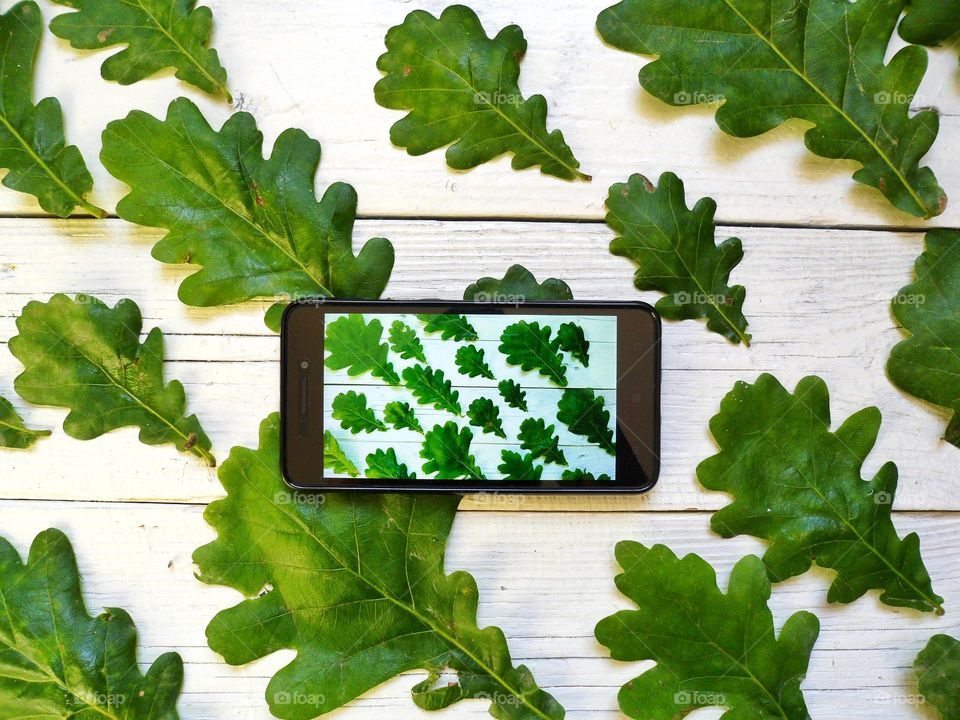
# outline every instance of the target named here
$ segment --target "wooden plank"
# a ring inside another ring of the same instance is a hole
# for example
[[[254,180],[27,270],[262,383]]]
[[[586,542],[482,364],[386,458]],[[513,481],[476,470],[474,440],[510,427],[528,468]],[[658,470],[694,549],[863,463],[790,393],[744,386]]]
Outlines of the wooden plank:
[[[687,181],[691,199],[707,195],[717,198],[720,218],[730,223],[792,223],[826,225],[919,226],[921,221],[892,209],[879,193],[852,181],[856,163],[816,158],[802,146],[803,125],[794,121],[757,139],[736,139],[719,132],[708,107],[669,107],[640,90],[636,77],[645,59],[605,46],[594,29],[596,15],[612,0],[552,0],[546,4],[490,0],[477,9],[490,36],[509,23],[519,23],[530,42],[520,81],[525,94],[543,93],[549,102],[548,127],[560,129],[594,182],[569,183],[540,175],[536,170],[513,172],[506,157],[470,172],[453,172],[445,166],[442,150],[415,159],[390,144],[389,129],[403,114],[376,106],[372,88],[381,75],[375,66],[388,28],[401,22],[412,6],[404,0],[356,0],[338,5],[334,14],[323,4],[276,0],[266,13],[258,0],[210,0],[216,18],[214,42],[228,71],[238,107],[254,112],[270,143],[286,127],[301,127],[324,144],[325,158],[317,180],[321,186],[344,179],[358,188],[361,212],[367,216],[491,217],[600,219],[608,186],[638,172],[654,177],[669,169]],[[100,79],[100,63],[114,51],[77,53],[48,34],[43,40],[35,97],[57,96],[65,108],[68,139],[80,147],[95,177],[94,201],[111,209],[126,190],[97,162],[102,128],[136,108],[161,116],[171,98],[184,94],[196,99],[216,128],[230,115],[228,106],[166,76],[126,87]],[[912,103],[914,107],[934,106],[942,113],[940,136],[926,160],[950,195],[960,189],[960,110],[955,47],[931,51],[932,66]],[[31,198],[4,190],[0,195],[0,213],[21,215],[39,212]],[[955,202],[935,223],[960,225],[960,202]],[[447,0],[426,0],[417,5],[438,15]],[[63,11],[44,6],[47,18]]]
[[[722,135],[707,108],[670,108],[644,94],[635,80],[643,59],[604,46],[593,26],[596,14],[613,0],[552,0],[546,5],[490,0],[477,9],[490,35],[512,21],[521,24],[531,45],[522,72],[522,90],[549,98],[549,127],[560,129],[594,182],[571,183],[510,169],[507,157],[470,172],[450,172],[440,151],[415,159],[389,143],[389,126],[403,115],[376,106],[372,92],[385,31],[413,8],[406,0],[357,0],[337,6],[275,0],[268,12],[252,0],[204,0],[216,13],[215,38],[240,108],[252,111],[266,134],[266,152],[282,129],[300,126],[324,144],[318,187],[344,179],[359,189],[361,220],[355,237],[390,236],[397,248],[397,265],[387,295],[395,298],[458,297],[467,283],[520,261],[538,275],[566,278],[578,299],[658,299],[632,289],[630,264],[606,252],[612,233],[600,222],[608,186],[637,171],[652,177],[672,169],[686,181],[689,204],[706,194],[718,199],[721,236],[742,236],[747,255],[731,281],[745,285],[754,347],[734,347],[694,322],[666,323],[664,343],[664,470],[659,487],[644,497],[539,498],[486,494],[464,500],[449,550],[448,571],[464,568],[476,575],[481,590],[480,623],[503,627],[513,652],[568,709],[568,718],[614,719],[617,688],[649,665],[610,662],[591,634],[596,620],[630,604],[614,590],[613,545],[622,538],[667,543],[679,552],[698,552],[717,566],[723,584],[736,559],[763,546],[749,537],[722,541],[709,532],[709,513],[729,500],[698,488],[696,463],[716,451],[706,425],[733,382],[773,371],[790,387],[806,373],[821,374],[833,392],[834,425],[868,403],[881,407],[885,421],[864,475],[893,459],[901,470],[898,510],[960,511],[956,483],[957,451],[939,441],[946,415],[897,391],[882,373],[890,347],[903,337],[889,313],[889,299],[907,282],[922,239],[918,233],[792,228],[797,225],[921,228],[923,222],[892,210],[879,194],[852,182],[853,163],[820,159],[804,150],[798,122],[747,141]],[[268,720],[263,693],[270,676],[294,656],[289,650],[236,670],[205,647],[203,628],[215,612],[241,599],[229,589],[204,586],[193,577],[192,550],[213,538],[198,505],[223,494],[215,472],[169,447],[147,448],[128,429],[82,444],[60,431],[64,410],[28,407],[11,393],[20,364],[0,347],[0,394],[11,398],[32,424],[57,429],[31,452],[0,452],[0,532],[23,552],[43,527],[62,527],[76,544],[89,607],[124,606],[138,622],[144,664],[168,649],[182,652],[188,668],[179,714],[186,720]],[[4,189],[0,194],[0,346],[15,332],[14,320],[24,303],[59,291],[92,293],[111,303],[130,296],[167,335],[168,377],[182,379],[222,461],[232,445],[256,445],[259,420],[277,407],[278,339],[261,324],[265,301],[236,308],[187,308],[176,300],[177,285],[190,270],[155,263],[148,252],[162,233],[116,221],[47,221],[31,198]],[[824,624],[804,688],[813,717],[912,719],[918,714],[910,664],[931,633],[960,634],[954,606],[960,597],[955,512],[895,513],[900,532],[917,531],[936,590],[945,596],[948,613],[943,619],[881,607],[873,595],[848,608],[825,605],[829,573],[815,571],[777,587],[772,602],[778,627],[797,609],[812,609]],[[170,74],[125,88],[99,79],[100,63],[114,51],[79,53],[45,35],[35,97],[58,96],[65,106],[68,139],[79,144],[96,179],[95,201],[111,209],[126,192],[97,162],[103,126],[137,107],[161,116],[169,100],[183,93],[195,99],[217,128],[232,110],[176,81]],[[960,186],[960,88],[955,47],[931,51],[931,68],[911,105],[941,112],[941,135],[927,160],[950,195]],[[424,674],[410,672],[353,703],[344,713],[357,720],[430,717],[414,708],[408,691]],[[452,717],[489,718],[484,703],[464,702],[444,712]],[[960,205],[957,199],[932,225],[960,226]],[[423,0],[418,6],[437,13],[449,2]],[[43,7],[48,18],[66,9]]]
[[[569,717],[611,720],[622,717],[616,709],[616,689],[650,664],[611,662],[592,635],[596,621],[630,603],[615,591],[613,547],[621,539],[668,544],[679,554],[696,551],[716,566],[724,588],[732,565],[744,554],[762,551],[762,545],[748,538],[720,540],[710,534],[705,513],[663,513],[643,515],[576,513],[462,512],[457,521],[448,552],[447,570],[467,569],[477,578],[480,590],[480,625],[496,624],[506,632],[514,659],[530,666],[540,683],[567,707]],[[140,636],[140,662],[148,663],[163,651],[178,650],[186,661],[186,687],[178,709],[185,720],[268,719],[262,696],[269,677],[294,656],[287,651],[242,668],[230,668],[205,646],[204,626],[216,612],[241,601],[233,590],[202,585],[193,577],[192,550],[214,537],[195,506],[29,502],[0,502],[0,531],[24,554],[35,534],[50,525],[66,530],[76,547],[88,608],[123,607],[133,614]],[[808,609],[819,615],[823,626],[803,688],[813,717],[872,720],[878,715],[897,720],[917,717],[911,664],[932,633],[958,634],[960,627],[955,605],[960,599],[960,566],[955,561],[956,517],[942,514],[896,514],[900,532],[919,531],[925,560],[937,591],[946,598],[947,616],[937,617],[881,606],[872,594],[850,606],[828,606],[824,601],[831,574],[816,570],[775,587],[771,604],[778,629],[795,610]],[[409,688],[424,675],[410,673],[373,691],[344,711],[349,717],[370,720],[386,717],[421,718],[409,699]],[[486,705],[464,702],[444,713],[452,717],[486,718]]]
[[[479,508],[522,502],[527,509],[710,509],[727,503],[722,496],[701,491],[694,478],[697,463],[716,451],[706,425],[735,381],[772,371],[790,388],[805,374],[821,374],[832,388],[834,425],[863,406],[877,404],[885,416],[877,447],[866,463],[869,475],[888,459],[897,462],[901,474],[898,507],[906,510],[960,509],[960,497],[953,491],[958,450],[940,441],[946,415],[896,390],[882,372],[890,348],[903,337],[890,316],[889,299],[909,280],[922,237],[916,234],[777,228],[732,228],[744,241],[746,256],[731,280],[748,286],[746,309],[755,341],[750,349],[733,346],[693,321],[664,324],[663,469],[660,486],[643,498],[480,499]],[[128,296],[140,303],[150,327],[158,325],[167,332],[168,376],[185,381],[191,410],[199,414],[222,460],[231,446],[255,444],[258,421],[278,407],[278,339],[262,326],[263,303],[237,308],[188,309],[176,300],[176,285],[187,272],[152,261],[148,249],[158,234],[136,229],[120,221],[61,221],[0,219],[0,343],[15,333],[14,317],[29,299],[45,300],[53,291],[92,293],[111,303]],[[568,278],[577,298],[656,299],[657,293],[639,293],[632,289],[630,264],[605,252],[611,233],[597,224],[365,221],[357,233],[364,237],[381,232],[394,240],[399,258],[387,295],[398,298],[455,297],[480,274],[501,275],[512,261],[524,263],[541,279],[552,275]],[[78,443],[58,432],[31,452],[0,452],[0,497],[44,499],[208,501],[222,492],[213,472],[169,448],[148,448],[137,443],[135,431],[124,430],[90,443]],[[41,427],[58,427],[64,411],[26,407],[12,395],[12,381],[22,368],[8,352],[0,350],[0,390]]]

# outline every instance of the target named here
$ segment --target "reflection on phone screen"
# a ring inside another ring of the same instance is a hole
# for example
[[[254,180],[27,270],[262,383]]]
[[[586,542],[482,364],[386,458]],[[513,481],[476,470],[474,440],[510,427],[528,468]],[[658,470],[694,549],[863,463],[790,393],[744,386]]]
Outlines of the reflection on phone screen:
[[[612,481],[616,468],[617,319],[616,315],[565,314],[476,314],[326,313],[324,319],[324,478],[370,477],[406,480],[531,481]]]

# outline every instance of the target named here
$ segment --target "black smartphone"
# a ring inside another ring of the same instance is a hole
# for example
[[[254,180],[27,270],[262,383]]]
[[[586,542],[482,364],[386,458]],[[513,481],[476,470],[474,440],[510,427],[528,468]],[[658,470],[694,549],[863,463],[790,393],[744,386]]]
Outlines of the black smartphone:
[[[629,493],[650,490],[659,475],[661,321],[653,307],[641,302],[537,302],[506,304],[480,302],[327,300],[298,303],[288,307],[282,322],[281,440],[282,474],[291,487],[308,490],[555,493],[562,492]]]

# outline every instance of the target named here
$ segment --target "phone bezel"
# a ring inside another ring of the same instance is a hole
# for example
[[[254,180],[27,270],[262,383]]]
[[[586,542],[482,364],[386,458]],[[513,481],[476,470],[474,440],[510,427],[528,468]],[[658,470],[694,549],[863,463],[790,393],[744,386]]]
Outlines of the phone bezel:
[[[488,492],[551,494],[560,493],[589,493],[614,494],[647,492],[658,482],[660,463],[661,320],[654,307],[642,302],[574,301],[503,303],[437,300],[419,301],[329,300],[310,300],[292,304],[283,313],[281,338],[281,473],[289,486],[304,491],[443,492],[471,493]],[[480,483],[463,480],[423,480],[411,481],[363,478],[331,479],[322,476],[324,335],[326,313],[348,313],[552,314],[609,314],[618,316],[617,371],[617,452],[615,478],[611,481],[583,481],[545,480],[523,483],[494,480]],[[313,455],[320,449],[319,463]],[[300,367],[305,359],[309,368]]]

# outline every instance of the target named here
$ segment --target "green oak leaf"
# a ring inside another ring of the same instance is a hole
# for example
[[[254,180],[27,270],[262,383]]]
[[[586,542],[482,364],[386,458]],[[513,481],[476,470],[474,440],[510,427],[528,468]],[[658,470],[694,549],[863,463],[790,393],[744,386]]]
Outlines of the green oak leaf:
[[[879,190],[894,207],[915,216],[927,218],[943,213],[947,200],[931,169],[919,165],[940,130],[938,113],[929,110],[913,113],[909,105],[927,68],[927,51],[914,45],[902,49],[884,66],[887,47],[907,0],[860,0],[851,3],[832,0],[703,0],[694,4],[683,0],[625,0],[601,12],[596,25],[605,41],[620,49],[658,58],[640,69],[640,83],[650,94],[673,106],[719,102],[714,118],[722,131],[736,137],[753,137],[772,130],[791,118],[812,124],[803,137],[807,148],[821,157],[854,161],[863,166],[853,174],[854,180]]]
[[[260,449],[234,448],[219,472],[227,496],[209,505],[204,516],[217,533],[217,539],[193,553],[202,582],[234,588],[247,598],[216,615],[207,628],[208,645],[231,665],[244,665],[286,649],[297,655],[273,676],[265,692],[272,714],[284,720],[310,720],[342,706],[394,677],[420,668],[431,676],[414,688],[413,700],[422,709],[437,709],[467,698],[487,698],[493,716],[507,720],[562,720],[564,711],[551,696],[539,689],[527,667],[513,666],[503,633],[495,627],[477,627],[478,592],[474,579],[463,571],[445,574],[445,549],[460,498],[455,495],[329,493],[323,503],[286,500],[290,493],[280,474],[279,415],[273,413],[261,426]],[[438,676],[453,671],[459,680],[450,686],[433,688]],[[301,696],[316,702],[290,703],[291,696]]]
[[[910,43],[929,46],[935,46],[952,39],[960,33],[960,0],[910,0],[907,7],[908,13],[900,23],[899,33],[902,38]]]
[[[729,238],[716,246],[714,217],[717,205],[712,198],[701,198],[691,211],[687,208],[683,183],[674,173],[662,174],[656,188],[642,175],[632,175],[627,183],[618,183],[611,186],[607,200],[606,224],[619,236],[610,243],[610,253],[627,258],[637,265],[633,283],[640,290],[655,290],[666,294],[655,305],[663,317],[673,320],[706,318],[707,328],[734,342],[749,345],[751,336],[745,331],[748,324],[742,310],[745,294],[744,286],[727,286],[730,273],[743,258],[742,242],[737,238]]]
[[[195,415],[185,416],[186,401],[183,385],[178,381],[163,382],[164,347],[163,334],[159,328],[153,328],[141,345],[142,318],[138,306],[131,300],[121,300],[113,309],[93,297],[79,296],[74,300],[57,293],[46,303],[34,301],[26,305],[16,323],[19,334],[9,341],[9,350],[26,368],[15,380],[14,387],[20,396],[33,404],[70,408],[63,428],[73,439],[90,440],[122,427],[140,427],[140,441],[148,445],[175,444],[181,452],[189,452],[215,467],[216,461],[211,452],[211,443]]]
[[[464,315],[448,314],[419,314],[418,319],[425,323],[425,331],[429,333],[440,332],[442,340],[473,341],[478,339],[479,335]]]
[[[485,354],[484,350],[473,345],[465,345],[458,348],[455,357],[455,363],[460,373],[471,378],[476,377],[482,377],[493,380],[495,377],[485,359]]]
[[[560,350],[559,340],[551,338],[552,329],[548,326],[541,326],[537,321],[531,322],[523,320],[506,327],[501,335],[499,351],[506,356],[507,364],[518,365],[525,371],[537,370],[540,375],[561,386],[567,386],[566,371]]]
[[[613,430],[610,426],[610,412],[604,408],[605,402],[603,397],[595,394],[593,389],[588,388],[566,389],[558,403],[558,420],[568,426],[572,433],[585,437],[591,443],[597,444],[609,454],[616,456],[616,447]]]
[[[585,469],[577,468],[562,471],[562,480],[569,481],[591,481],[589,482],[599,481],[604,482],[611,481],[611,477],[606,473],[596,476]]]
[[[417,360],[424,363],[427,362],[423,346],[415,331],[400,320],[395,320],[391,325],[389,332],[389,336],[391,348],[403,359],[410,359]]]
[[[220,63],[217,51],[209,47],[213,17],[210,8],[202,6],[196,9],[196,0],[58,0],[53,1],[77,11],[60,15],[51,20],[50,27],[53,34],[69,42],[76,49],[95,50],[121,45],[127,47],[106,60],[101,67],[102,78],[128,86],[167,68],[174,68],[176,77],[211,94],[224,96],[228,102],[234,102],[226,84],[228,75]]]
[[[456,415],[461,416],[463,412],[459,400],[459,392],[452,387],[452,383],[446,379],[442,370],[435,370],[418,364],[403,370],[403,379],[406,386],[422,405],[431,405],[437,409],[448,411]]]
[[[492,400],[483,396],[474,400],[470,405],[467,412],[470,424],[475,426],[481,429],[483,433],[491,433],[501,438],[506,438],[506,434],[503,429],[502,420],[499,415],[499,410]]]
[[[583,328],[579,325],[573,322],[568,322],[562,324],[557,331],[557,338],[561,350],[569,353],[585,367],[589,367],[589,349],[590,343],[586,338]]]
[[[916,659],[914,666],[917,676],[918,687],[925,700],[933,705],[939,712],[942,720],[958,720],[960,716],[960,642],[947,635],[939,634],[932,637]]]
[[[542,465],[535,464],[533,455],[529,453],[525,455],[505,449],[501,451],[502,462],[498,467],[503,480],[520,482],[529,481],[534,482],[540,480],[544,469]]]
[[[804,377],[791,395],[772,375],[762,374],[753,385],[739,381],[721,403],[720,412],[710,421],[710,429],[722,451],[700,463],[697,469],[699,481],[705,488],[730,494],[735,500],[712,516],[711,528],[725,538],[745,533],[771,542],[764,556],[770,577],[775,583],[806,572],[813,564],[836,571],[827,599],[831,602],[850,603],[872,589],[881,590],[880,602],[942,614],[942,598],[935,594],[921,557],[918,537],[914,532],[901,540],[890,517],[897,484],[897,467],[891,462],[885,463],[871,481],[861,479],[862,464],[875,443],[881,422],[880,412],[872,406],[853,414],[833,433],[830,428],[829,392],[819,377]]]
[[[380,449],[366,456],[367,467],[365,472],[366,478],[376,478],[402,480],[416,479],[416,475],[408,470],[406,465],[399,462],[393,447],[386,450]]]
[[[4,718],[70,719],[179,720],[176,704],[183,680],[183,663],[178,653],[161,654],[143,674],[137,661],[137,634],[131,617],[123,609],[107,608],[97,617],[90,617],[84,603],[75,555],[67,537],[60,530],[47,529],[34,538],[26,564],[8,541],[0,537],[0,652],[3,670],[0,674],[0,715]]]
[[[509,379],[501,381],[498,385],[498,389],[501,395],[509,406],[525,412],[528,408],[526,400],[526,393],[516,381]]]
[[[491,277],[483,277],[467,287],[464,293],[464,300],[482,302],[518,303],[536,301],[564,301],[573,299],[572,291],[565,281],[550,277],[542,283],[537,283],[535,276],[523,266],[513,265],[506,272],[503,278],[499,280]]]
[[[85,196],[92,190],[93,180],[78,148],[65,142],[62,107],[56,98],[47,98],[33,105],[32,92],[36,58],[43,27],[41,11],[35,1],[17,3],[0,17],[0,93],[3,101],[0,105],[0,168],[8,171],[2,182],[8,188],[35,196],[44,211],[66,219],[77,207],[98,218],[106,217],[106,212],[87,201]]]
[[[394,401],[387,404],[384,409],[384,417],[385,421],[396,429],[409,429],[422,434],[423,429],[417,418],[413,409],[409,404],[405,402]]]
[[[348,430],[355,434],[362,432],[368,433],[386,430],[387,426],[377,418],[373,410],[367,406],[367,397],[352,390],[335,396],[332,402],[332,417],[340,422],[343,429]]]
[[[423,472],[429,475],[436,473],[436,480],[463,478],[481,480],[485,479],[473,455],[470,454],[470,447],[473,437],[472,431],[468,427],[461,428],[452,420],[443,425],[438,424],[425,433],[425,439],[420,455],[426,461],[423,466]]]
[[[521,423],[518,438],[522,449],[530,451],[534,459],[543,458],[546,462],[567,465],[567,461],[563,452],[559,447],[560,438],[555,432],[555,425],[549,425],[541,418],[526,418]]]
[[[356,466],[346,454],[335,437],[329,430],[325,430],[324,435],[324,469],[337,474],[345,474],[356,478],[360,473]]]
[[[130,186],[132,192],[119,202],[116,213],[129,222],[170,231],[153,248],[153,256],[163,263],[200,265],[201,269],[184,279],[179,288],[180,301],[193,306],[217,306],[263,297],[295,299],[317,297],[379,298],[389,280],[394,260],[393,246],[382,237],[368,241],[357,256],[353,255],[352,236],[358,197],[351,186],[341,183],[331,185],[317,203],[314,179],[320,160],[320,145],[298,129],[282,131],[268,160],[263,158],[263,137],[251,115],[237,112],[216,133],[193,102],[182,98],[171,103],[165,121],[138,110],[106,126],[101,159],[113,176]],[[267,324],[277,330],[282,307],[270,311]]]
[[[4,398],[0,396],[0,447],[15,449],[28,449],[35,443],[38,438],[50,436],[51,432],[47,430],[33,430],[26,427],[22,418],[15,410],[11,403]]]
[[[325,351],[329,353],[325,361],[325,366],[333,370],[341,370],[346,368],[349,376],[354,377],[368,373],[393,386],[399,386],[402,381],[388,358],[389,349],[386,343],[382,343],[383,325],[378,319],[374,318],[367,323],[361,314],[348,314],[338,318],[326,326],[325,341]]]
[[[388,51],[379,57],[376,67],[386,75],[375,86],[376,103],[386,108],[410,112],[390,128],[391,142],[416,157],[447,145],[446,160],[451,169],[468,170],[506,153],[513,154],[512,167],[517,170],[539,165],[542,173],[565,179],[591,179],[578,169],[580,165],[558,130],[546,131],[547,101],[539,94],[525,100],[518,85],[520,62],[528,47],[521,29],[514,24],[505,28],[493,39],[488,37],[474,11],[460,4],[447,7],[438,18],[422,10],[411,11],[402,24],[391,28],[384,39]]]
[[[771,586],[762,562],[752,554],[739,560],[732,570],[726,595],[719,589],[714,569],[696,554],[679,558],[665,545],[646,546],[626,540],[616,546],[616,559],[625,572],[615,578],[617,588],[637,605],[637,610],[622,610],[600,621],[595,632],[598,642],[609,648],[613,659],[624,661],[653,660],[657,664],[626,684],[618,695],[621,712],[638,720],[671,720],[684,717],[700,707],[720,706],[728,709],[723,718],[810,720],[801,687],[820,628],[817,616],[803,610],[788,617],[777,638],[770,607]]]
[[[887,363],[887,371],[893,383],[910,394],[951,411],[952,415],[943,439],[960,448],[960,328],[956,319],[960,316],[960,230],[937,229],[927,233],[925,252],[918,257],[915,266],[916,281],[902,288],[892,303],[893,314],[910,337],[894,346]]]

